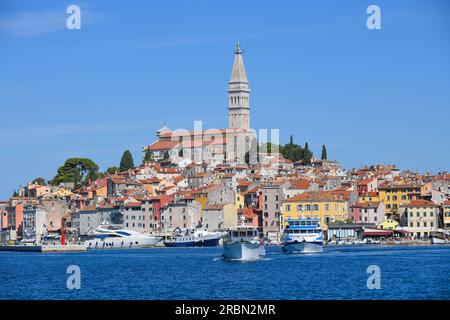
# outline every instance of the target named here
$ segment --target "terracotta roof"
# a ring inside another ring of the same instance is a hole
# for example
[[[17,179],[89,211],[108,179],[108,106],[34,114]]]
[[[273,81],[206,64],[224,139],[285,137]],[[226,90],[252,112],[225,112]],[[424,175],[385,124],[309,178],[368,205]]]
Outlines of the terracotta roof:
[[[409,207],[438,207],[438,205],[430,201],[426,200],[413,200],[406,206]]]
[[[177,141],[158,141],[147,147],[147,150],[166,150],[171,149],[178,145],[180,143]]]
[[[339,197],[339,194],[334,193],[331,191],[314,191],[312,192],[306,192],[290,198],[283,200],[283,202],[309,201],[322,201],[339,202],[346,201],[346,199],[342,198]]]

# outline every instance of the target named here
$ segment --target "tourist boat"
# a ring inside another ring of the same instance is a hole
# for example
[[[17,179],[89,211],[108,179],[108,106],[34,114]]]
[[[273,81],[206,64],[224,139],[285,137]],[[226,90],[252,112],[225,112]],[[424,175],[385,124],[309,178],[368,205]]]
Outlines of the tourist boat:
[[[450,242],[450,232],[442,231],[431,232],[431,243],[434,244],[449,244]]]
[[[211,247],[218,246],[220,240],[224,235],[219,232],[211,232],[206,230],[198,229],[185,229],[175,228],[170,239],[164,242],[165,247]]]
[[[287,218],[286,222],[287,224],[284,232],[283,241],[283,252],[288,253],[318,253],[323,252],[323,235],[318,218]]]
[[[144,234],[131,230],[124,229],[119,225],[101,225],[91,233],[92,239],[86,240],[84,243],[88,249],[119,249],[138,248],[153,247],[164,238],[162,237],[152,236]]]
[[[242,261],[261,260],[265,255],[265,250],[264,241],[259,237],[259,233],[257,227],[251,226],[238,226],[240,227],[233,228],[229,230],[223,244],[223,255],[226,260],[238,260]]]

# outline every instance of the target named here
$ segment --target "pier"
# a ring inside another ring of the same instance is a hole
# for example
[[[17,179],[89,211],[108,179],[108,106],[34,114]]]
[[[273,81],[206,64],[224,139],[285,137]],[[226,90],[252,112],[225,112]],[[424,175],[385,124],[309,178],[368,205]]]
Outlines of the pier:
[[[85,252],[87,249],[85,245],[67,245],[54,244],[50,245],[0,245],[0,251],[7,251],[30,252],[41,252],[45,253],[60,252]]]

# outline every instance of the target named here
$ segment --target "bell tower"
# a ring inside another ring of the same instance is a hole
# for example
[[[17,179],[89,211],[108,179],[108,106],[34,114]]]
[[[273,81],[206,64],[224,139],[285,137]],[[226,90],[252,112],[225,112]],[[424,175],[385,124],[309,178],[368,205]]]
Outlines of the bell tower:
[[[235,55],[233,67],[230,80],[228,84],[228,106],[229,128],[238,129],[250,129],[250,112],[249,101],[250,91],[243,60],[239,42],[235,46]]]

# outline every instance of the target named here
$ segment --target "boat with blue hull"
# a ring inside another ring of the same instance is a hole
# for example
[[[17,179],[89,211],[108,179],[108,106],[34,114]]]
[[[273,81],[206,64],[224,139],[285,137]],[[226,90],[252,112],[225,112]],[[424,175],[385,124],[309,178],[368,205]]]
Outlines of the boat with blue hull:
[[[187,229],[183,230],[179,228],[177,228],[173,231],[171,239],[163,242],[166,247],[213,247],[218,246],[221,239],[224,235],[219,232],[210,232],[206,230],[197,230]]]
[[[315,218],[288,218],[286,221],[287,225],[284,232],[283,241],[283,252],[288,253],[318,253],[323,252],[323,233],[321,228],[319,219]]]

